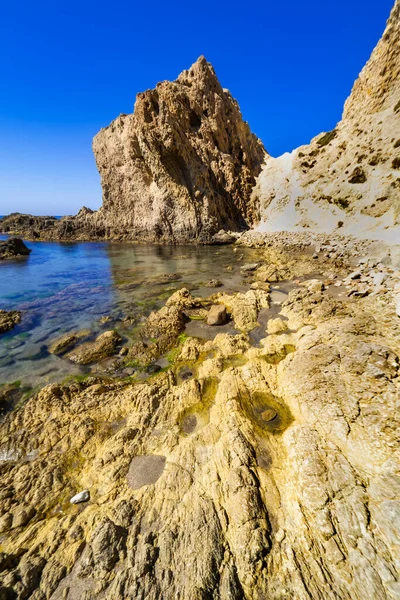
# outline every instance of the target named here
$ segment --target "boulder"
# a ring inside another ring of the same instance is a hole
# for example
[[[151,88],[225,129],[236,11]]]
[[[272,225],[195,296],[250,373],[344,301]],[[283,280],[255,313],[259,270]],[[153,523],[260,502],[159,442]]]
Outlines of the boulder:
[[[4,241],[0,241],[0,260],[3,259],[29,255],[31,251],[24,243],[21,238],[11,238]]]
[[[116,353],[117,347],[121,340],[121,336],[114,330],[110,330],[105,332],[97,337],[95,341],[83,343],[64,356],[73,362],[80,364],[89,364],[104,359]]]
[[[49,351],[51,354],[60,355],[66,352],[74,347],[78,343],[79,339],[86,336],[90,333],[88,329],[83,331],[74,333],[68,333],[64,335],[60,338],[51,343],[49,347]]]
[[[268,334],[277,334],[285,332],[289,329],[286,322],[280,318],[276,318],[274,319],[270,319],[267,324],[267,330]]]
[[[21,311],[6,311],[0,309],[0,333],[6,332],[10,330],[21,321]]]
[[[213,235],[211,239],[211,243],[217,245],[222,245],[233,244],[236,240],[236,238],[230,234],[223,230],[222,230],[217,233]]]
[[[224,305],[219,304],[217,305],[213,305],[210,309],[208,313],[206,323],[212,326],[222,325],[226,323],[227,319],[226,308]]]
[[[204,284],[205,287],[213,288],[222,287],[223,285],[223,284],[220,280],[216,279],[212,279]]]
[[[246,272],[250,272],[254,271],[258,268],[259,264],[260,263],[249,263],[242,265],[240,268],[240,270]]]

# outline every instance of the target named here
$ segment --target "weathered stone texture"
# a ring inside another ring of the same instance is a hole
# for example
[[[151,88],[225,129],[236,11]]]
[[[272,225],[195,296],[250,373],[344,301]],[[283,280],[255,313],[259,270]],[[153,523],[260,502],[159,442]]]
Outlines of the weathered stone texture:
[[[338,230],[343,234],[353,234],[361,237],[391,240],[397,242],[400,238],[400,37],[400,1],[396,0],[383,35],[355,83],[352,91],[345,104],[342,119],[333,131],[316,136],[310,143],[278,158],[268,158],[253,193],[253,202],[260,201],[261,222],[258,227],[263,231],[291,230],[298,228],[327,232]]]
[[[227,89],[222,88],[210,63],[201,56],[189,70],[183,72],[176,81],[159,83],[155,89],[137,95],[134,113],[130,115],[121,115],[108,127],[102,130],[93,140],[93,149],[103,185],[103,205],[95,219],[103,220],[108,229],[129,238],[175,241],[198,239],[209,239],[221,229],[240,229],[255,222],[258,210],[250,201],[250,194],[265,156],[262,144],[252,133],[242,118],[238,105]]]

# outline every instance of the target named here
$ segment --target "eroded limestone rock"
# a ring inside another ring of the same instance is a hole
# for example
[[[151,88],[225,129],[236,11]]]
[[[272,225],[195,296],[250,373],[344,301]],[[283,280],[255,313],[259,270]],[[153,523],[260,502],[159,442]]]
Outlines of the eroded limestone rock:
[[[28,256],[31,251],[24,243],[22,239],[16,238],[10,238],[6,240],[0,240],[0,260],[4,259],[17,257],[24,256]]]
[[[0,309],[0,334],[10,330],[21,321],[21,311],[7,311]]]
[[[190,69],[182,73],[175,82],[160,82],[155,89],[138,94],[133,115],[120,115],[109,127],[100,131],[93,141],[93,149],[103,184],[103,206],[95,217],[96,222],[107,224],[108,230],[124,237],[153,240],[180,241],[196,239],[201,241],[210,240],[215,243],[231,243],[235,239],[222,230],[236,230],[254,222],[257,216],[257,207],[250,202],[251,191],[265,156],[265,149],[242,119],[237,103],[226,89],[221,88],[212,66],[201,56]]]
[[[0,577],[2,594],[37,600],[87,598],[191,599],[254,600],[293,598],[339,600],[374,598],[393,600],[398,594],[400,543],[398,404],[400,356],[400,324],[393,303],[397,274],[388,268],[385,277],[387,292],[360,298],[336,295],[333,285],[298,284],[281,307],[289,330],[276,327],[254,347],[248,334],[230,335],[221,332],[211,341],[188,338],[178,347],[173,367],[136,382],[88,380],[47,386],[25,404],[5,418],[0,430],[1,484],[0,525],[2,549]],[[194,300],[184,291],[173,296],[165,311],[150,320],[161,336],[168,326],[167,310],[181,315]],[[253,289],[243,308],[243,321],[250,324],[262,300]],[[68,502],[77,490],[90,489],[92,501],[74,506]],[[375,267],[368,265],[351,285],[360,285],[370,268],[372,279]],[[224,294],[233,306],[237,295]]]
[[[253,192],[253,201],[260,201],[261,222],[258,227],[260,231],[275,231],[305,226],[312,231],[336,232],[371,238],[398,241],[400,234],[400,172],[399,147],[397,142],[400,138],[400,1],[396,0],[385,30],[369,60],[359,75],[344,106],[342,118],[334,130],[317,136],[310,143],[280,157],[267,159]]]
[[[64,356],[73,362],[80,364],[89,364],[103,359],[115,353],[122,337],[114,330],[110,330],[103,333],[97,337],[95,341],[91,342],[86,342],[78,346]]]

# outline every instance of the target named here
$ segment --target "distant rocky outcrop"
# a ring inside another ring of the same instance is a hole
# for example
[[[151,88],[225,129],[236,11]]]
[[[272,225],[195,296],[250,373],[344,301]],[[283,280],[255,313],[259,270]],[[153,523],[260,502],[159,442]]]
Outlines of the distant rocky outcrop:
[[[252,204],[260,202],[261,221],[258,227],[261,231],[292,230],[299,227],[328,232],[338,229],[344,234],[352,234],[373,238],[400,240],[400,1],[396,0],[384,33],[370,59],[360,74],[344,107],[343,117],[334,130],[317,136],[309,144],[276,159],[268,158],[253,193]]]
[[[10,258],[29,255],[31,251],[24,243],[21,239],[17,238],[11,238],[0,242],[0,260]]]
[[[133,115],[121,115],[108,127],[100,131],[94,139],[93,148],[103,187],[103,204],[96,218],[112,231],[127,238],[155,241],[183,241],[192,240],[207,241],[220,230],[238,230],[246,228],[257,220],[257,205],[251,202],[251,191],[266,154],[262,144],[251,132],[247,123],[243,121],[238,105],[227,89],[222,88],[211,65],[201,56],[189,70],[183,72],[176,81],[159,83],[155,89],[138,94]]]
[[[59,219],[51,216],[34,216],[29,214],[13,213],[0,219],[0,232],[15,235],[20,235],[27,239],[34,240],[82,240],[101,239],[105,237],[105,227],[97,225],[94,218],[96,213],[92,210],[83,206],[76,216],[65,216]]]

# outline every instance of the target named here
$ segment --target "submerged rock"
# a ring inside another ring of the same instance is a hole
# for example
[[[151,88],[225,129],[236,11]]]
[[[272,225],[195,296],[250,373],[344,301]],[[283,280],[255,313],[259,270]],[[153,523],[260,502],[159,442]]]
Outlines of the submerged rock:
[[[258,268],[259,264],[257,263],[247,263],[249,264],[245,264],[240,267],[240,270],[246,272],[250,272],[254,271]]]
[[[49,351],[51,354],[60,355],[66,352],[76,345],[81,338],[88,336],[90,332],[89,330],[85,330],[79,332],[66,334],[57,340],[51,343],[49,347]]]
[[[22,313],[19,311],[7,311],[0,309],[0,334],[6,332],[10,330],[21,321],[21,317]]]
[[[222,287],[223,285],[223,284],[220,280],[216,279],[211,279],[213,280],[210,280],[203,285],[206,287],[213,288]]]

